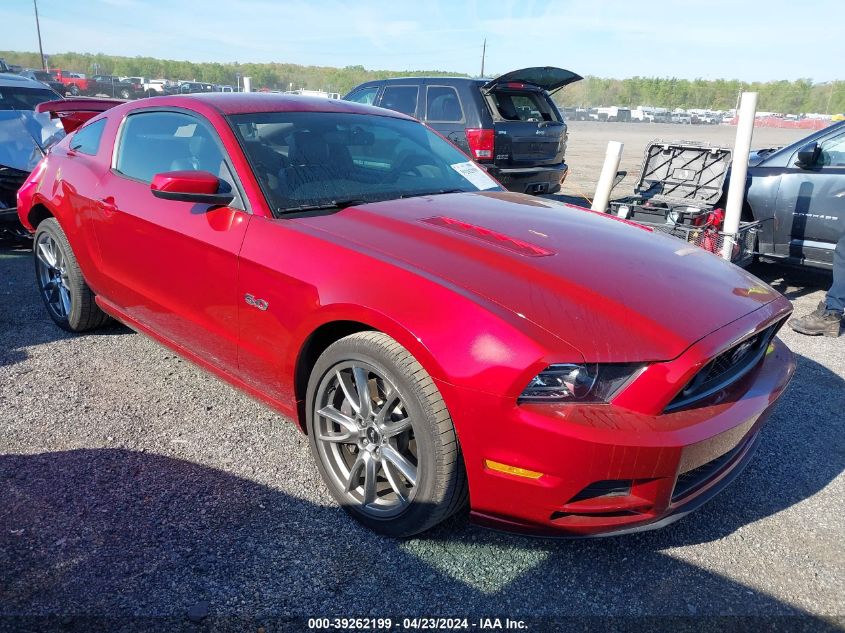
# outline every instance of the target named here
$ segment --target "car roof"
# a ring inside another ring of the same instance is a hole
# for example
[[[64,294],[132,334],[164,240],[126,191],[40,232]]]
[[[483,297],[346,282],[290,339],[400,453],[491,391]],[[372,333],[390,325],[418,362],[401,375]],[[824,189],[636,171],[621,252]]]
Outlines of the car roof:
[[[198,102],[212,108],[225,115],[252,113],[309,111],[318,112],[373,114],[398,118],[412,119],[401,113],[381,108],[335,99],[273,93],[234,93],[210,92],[146,98],[130,102],[134,107],[141,108],[155,105],[182,106],[190,109]]]
[[[49,90],[44,83],[20,75],[8,73],[0,73],[0,87],[40,88],[39,89]]]
[[[441,82],[446,85],[453,84],[472,84],[483,85],[491,79],[450,76],[407,76],[405,77],[394,77],[386,79],[376,79],[365,82],[356,87],[364,85],[385,84],[414,84],[422,82]]]

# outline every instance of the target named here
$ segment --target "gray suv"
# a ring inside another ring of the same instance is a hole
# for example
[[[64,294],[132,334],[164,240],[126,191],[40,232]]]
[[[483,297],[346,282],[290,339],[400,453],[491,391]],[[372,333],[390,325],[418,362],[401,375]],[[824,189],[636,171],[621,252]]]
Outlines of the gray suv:
[[[345,100],[374,105],[398,111],[421,120],[458,146],[509,190],[534,194],[554,193],[559,190],[568,170],[565,160],[567,129],[565,120],[549,94],[583,78],[571,71],[552,67],[533,67],[507,73],[493,80],[445,77],[411,77],[369,81],[356,87],[345,96]]]

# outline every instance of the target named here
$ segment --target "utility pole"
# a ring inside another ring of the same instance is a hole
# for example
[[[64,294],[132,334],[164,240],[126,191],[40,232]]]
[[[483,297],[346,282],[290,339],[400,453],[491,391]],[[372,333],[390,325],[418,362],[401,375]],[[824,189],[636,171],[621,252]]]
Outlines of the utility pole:
[[[480,77],[484,77],[485,58],[486,52],[486,38],[484,38],[483,43],[482,55],[481,62],[481,70]]]
[[[42,68],[43,70],[47,70],[44,57],[41,36],[40,29],[40,25],[37,6],[37,0],[33,0],[34,7],[38,39],[40,56]]]

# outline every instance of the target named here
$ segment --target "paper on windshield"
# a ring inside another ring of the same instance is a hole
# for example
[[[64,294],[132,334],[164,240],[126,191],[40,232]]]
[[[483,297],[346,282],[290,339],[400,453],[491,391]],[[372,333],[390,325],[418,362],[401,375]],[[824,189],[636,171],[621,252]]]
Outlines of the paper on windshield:
[[[451,164],[451,168],[480,190],[485,190],[498,187],[498,184],[481,168],[471,161],[461,163]]]

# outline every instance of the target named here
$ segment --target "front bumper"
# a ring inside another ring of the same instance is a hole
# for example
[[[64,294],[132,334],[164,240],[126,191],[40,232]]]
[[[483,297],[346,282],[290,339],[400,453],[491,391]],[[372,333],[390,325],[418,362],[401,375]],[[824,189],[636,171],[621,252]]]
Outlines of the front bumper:
[[[646,414],[612,404],[570,406],[518,405],[512,400],[445,387],[452,402],[446,401],[458,421],[465,414],[479,421],[468,441],[462,424],[459,430],[469,480],[472,517],[480,523],[512,531],[551,536],[599,536],[659,528],[685,516],[726,487],[749,462],[758,443],[760,430],[794,373],[795,365],[791,352],[775,338],[761,363],[745,377],[700,406],[670,413]],[[487,459],[543,474],[540,478],[530,479],[489,469]]]

